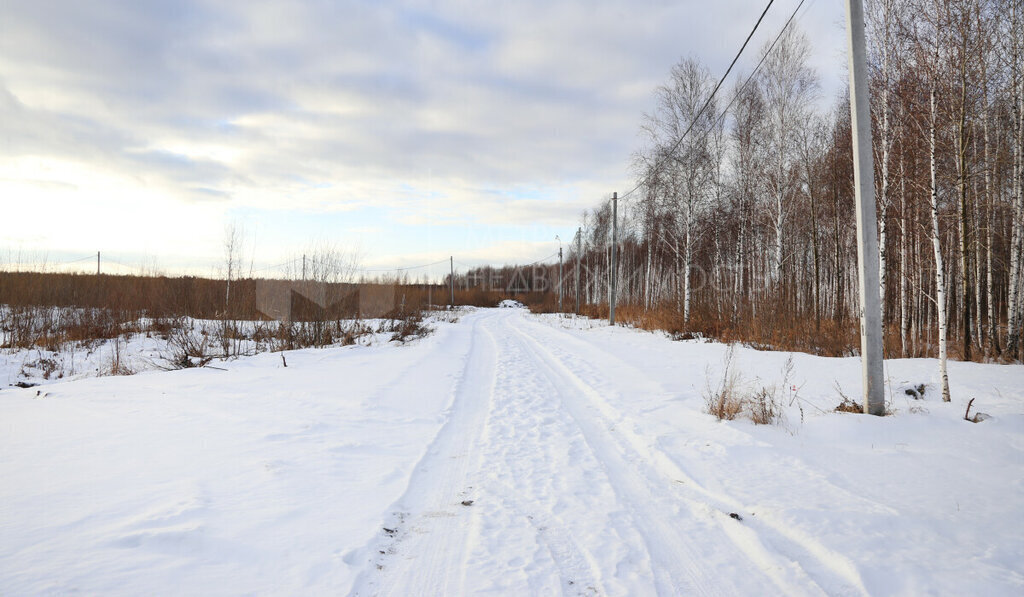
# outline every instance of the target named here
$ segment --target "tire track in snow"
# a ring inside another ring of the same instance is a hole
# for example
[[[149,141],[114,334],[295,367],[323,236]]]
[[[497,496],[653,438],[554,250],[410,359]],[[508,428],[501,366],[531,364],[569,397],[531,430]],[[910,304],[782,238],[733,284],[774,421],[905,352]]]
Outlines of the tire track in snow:
[[[494,391],[497,345],[492,335],[481,324],[478,316],[473,322],[470,345],[462,375],[456,385],[447,420],[415,467],[404,495],[392,508],[395,518],[384,526],[394,531],[369,546],[375,555],[369,568],[363,571],[353,586],[352,595],[456,595],[465,594],[465,577],[466,561],[474,528],[472,507],[462,506],[463,500],[472,499],[472,489],[468,484],[470,475],[479,469],[479,445]]]
[[[594,542],[605,545],[617,531],[594,532],[593,520],[606,514],[605,507],[620,508],[610,491],[595,492],[586,475],[602,475],[600,463],[586,451],[587,463],[572,458],[577,449],[588,450],[584,439],[558,402],[549,400],[553,392],[550,381],[527,365],[529,357],[507,331],[499,328],[503,312],[490,312],[485,325],[496,330],[499,353],[494,399],[482,443],[485,463],[480,486],[483,541],[473,555],[475,590],[505,594],[559,594],[570,596],[609,594],[601,580],[601,568],[592,552]],[[636,541],[631,545],[639,545],[640,537],[629,527]],[[627,594],[614,588],[611,594]]]
[[[630,515],[645,544],[652,566],[652,573],[658,595],[698,594],[702,595],[736,593],[722,588],[729,584],[730,579],[714,578],[701,565],[701,556],[692,539],[688,540],[667,523],[671,516],[671,501],[663,485],[641,474],[638,469],[638,458],[613,438],[607,427],[588,413],[588,407],[578,394],[580,382],[551,357],[543,358],[547,351],[536,341],[510,324],[508,318],[502,318],[510,338],[515,338],[535,364],[535,370],[547,377],[555,389],[564,408],[581,431],[592,452],[601,464],[621,505]]]
[[[547,550],[558,569],[564,595],[573,595],[582,596],[606,594],[599,581],[600,575],[599,568],[591,554],[580,546],[561,520],[536,504],[530,504],[519,496],[515,490],[507,486],[499,487],[502,503],[528,521]]]
[[[690,505],[691,512],[703,510],[714,514],[719,526],[734,544],[771,576],[776,585],[784,591],[792,590],[791,583],[795,580],[807,589],[805,580],[813,582],[818,590],[847,595],[867,595],[868,591],[856,566],[847,558],[806,533],[788,526],[764,514],[760,518],[746,517],[743,525],[736,525],[728,516],[729,512],[749,512],[753,510],[725,492],[709,490],[693,478],[672,458],[634,431],[638,426],[630,417],[614,407],[594,388],[578,377],[547,345],[556,346],[566,339],[591,354],[600,353],[604,358],[587,360],[594,369],[598,367],[595,361],[614,361],[614,367],[604,366],[600,370],[629,370],[633,386],[646,386],[667,395],[663,387],[620,358],[599,347],[551,326],[529,321],[524,317],[520,319],[530,328],[547,332],[548,337],[557,335],[560,342],[540,342],[520,331],[521,335],[533,344],[555,364],[582,390],[610,427],[664,478]],[[775,571],[786,567],[787,561],[799,566],[797,574],[780,575]]]

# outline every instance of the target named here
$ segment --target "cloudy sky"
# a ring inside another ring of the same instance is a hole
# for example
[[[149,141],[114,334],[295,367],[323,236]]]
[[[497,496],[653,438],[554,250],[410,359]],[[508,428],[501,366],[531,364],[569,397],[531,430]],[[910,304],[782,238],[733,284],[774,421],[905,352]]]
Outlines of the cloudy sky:
[[[641,118],[673,64],[688,54],[700,58],[718,78],[765,6],[756,0],[480,0],[390,1],[349,0],[279,1],[175,0],[0,0],[0,260],[69,260],[102,250],[112,261],[168,271],[206,272],[221,260],[225,226],[234,223],[245,231],[248,256],[258,268],[282,262],[320,242],[358,251],[365,267],[402,266],[448,258],[467,264],[532,261],[557,251],[556,234],[571,239],[583,210],[630,186],[628,166]],[[797,23],[810,37],[827,97],[842,85],[844,52],[842,0],[808,0]],[[775,36],[799,0],[777,0],[738,67],[749,73],[764,42]]]

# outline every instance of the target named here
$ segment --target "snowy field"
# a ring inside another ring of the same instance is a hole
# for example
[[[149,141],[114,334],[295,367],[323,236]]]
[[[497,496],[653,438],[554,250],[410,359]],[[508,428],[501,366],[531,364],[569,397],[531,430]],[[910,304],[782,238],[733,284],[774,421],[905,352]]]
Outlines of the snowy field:
[[[218,336],[224,321],[184,318],[172,323],[182,326],[167,333],[143,332],[123,333],[116,339],[101,339],[54,342],[54,347],[37,346],[31,349],[0,349],[0,388],[13,385],[34,386],[101,376],[133,374],[148,371],[180,368],[175,362],[181,354],[181,338],[189,338],[193,348],[201,346],[205,354],[218,359],[224,352]],[[280,342],[275,336],[276,329],[266,322],[236,321],[230,325],[239,331],[239,339],[229,341],[229,354],[250,355],[269,351]],[[340,325],[352,334],[354,343],[366,346],[389,342],[401,320],[373,318],[343,320]],[[453,312],[434,311],[424,319],[426,323],[449,320],[460,315],[458,309]],[[0,346],[11,345],[10,336],[0,328]],[[142,319],[134,323],[136,329],[147,329],[152,320]],[[251,339],[259,335],[257,324],[261,327],[263,337],[259,340]],[[189,358],[194,365],[203,359]],[[0,321],[4,313],[4,306],[0,305]],[[41,338],[45,335],[36,330],[36,336]]]
[[[719,382],[727,347],[716,343],[674,342],[660,335],[506,308],[477,310],[408,345],[387,344],[293,351],[261,354],[196,369],[61,381],[27,389],[4,387],[0,397],[0,595],[78,594],[129,595],[1002,595],[1024,595],[1024,367],[950,362],[951,404],[938,401],[934,360],[887,361],[890,416],[881,418],[834,412],[841,393],[859,398],[860,360],[795,355],[787,377],[787,354],[736,349],[734,357],[742,389],[773,388],[784,417],[776,425],[755,425],[748,420],[719,421],[705,413],[705,388]],[[963,420],[968,399],[989,417],[977,424]],[[925,384],[923,401],[904,391]]]

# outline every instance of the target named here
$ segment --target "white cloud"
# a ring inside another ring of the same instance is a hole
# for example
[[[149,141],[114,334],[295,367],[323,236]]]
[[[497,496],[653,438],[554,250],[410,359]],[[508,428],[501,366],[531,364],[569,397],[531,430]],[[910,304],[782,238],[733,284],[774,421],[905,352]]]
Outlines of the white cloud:
[[[609,191],[628,185],[628,166],[642,112],[649,109],[653,90],[682,55],[698,55],[717,74],[724,68],[756,18],[760,8],[738,0],[715,3],[644,1],[527,0],[483,5],[456,0],[394,2],[156,1],[119,0],[97,4],[55,0],[8,0],[0,23],[0,156],[7,165],[0,180],[4,212],[24,218],[25,237],[70,247],[94,242],[72,205],[77,201],[119,213],[118,225],[134,231],[166,218],[203,223],[193,233],[214,236],[192,247],[216,246],[225,219],[248,209],[312,212],[378,210],[381,230],[397,224],[433,225],[441,243],[447,226],[512,224],[575,226],[578,214]],[[842,31],[833,25],[839,14],[834,2],[812,2],[801,22],[818,48],[817,64],[831,75],[841,70]],[[774,35],[796,2],[774,6],[740,68],[750,69],[759,44]],[[155,254],[177,254],[173,238],[129,232],[118,243],[143,242]],[[30,204],[51,214],[48,222],[31,216]],[[295,231],[277,242],[301,244],[301,231]]]

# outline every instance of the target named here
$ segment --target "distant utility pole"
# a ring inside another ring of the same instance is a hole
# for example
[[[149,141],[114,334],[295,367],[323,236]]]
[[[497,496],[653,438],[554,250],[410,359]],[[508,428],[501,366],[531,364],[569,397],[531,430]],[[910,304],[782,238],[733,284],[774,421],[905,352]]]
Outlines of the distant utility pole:
[[[882,321],[879,288],[879,255],[874,178],[868,81],[865,50],[864,18],[862,0],[847,0],[848,39],[851,94],[852,140],[854,159],[855,192],[858,238],[858,265],[861,314],[861,335],[863,406],[865,414],[884,415]]]
[[[101,272],[100,263],[100,251],[97,251],[97,276],[99,276]]]
[[[563,276],[562,253],[562,248],[560,244],[559,251],[559,280],[558,285],[559,307],[559,313],[563,313],[563,292],[562,288]]]
[[[578,315],[580,311],[580,278],[581,248],[581,243],[582,237],[581,232],[581,228],[578,228],[576,239],[577,241],[576,267],[575,292],[575,313]]]
[[[610,306],[610,312],[609,321],[610,325],[615,325],[616,287],[616,255],[617,233],[617,192],[613,192],[612,244],[611,247],[611,271],[610,296],[609,300]]]
[[[307,255],[303,254],[302,259],[302,280],[305,281],[306,277],[306,256]]]
[[[453,309],[454,307],[454,275],[453,256],[450,256],[450,308]]]

